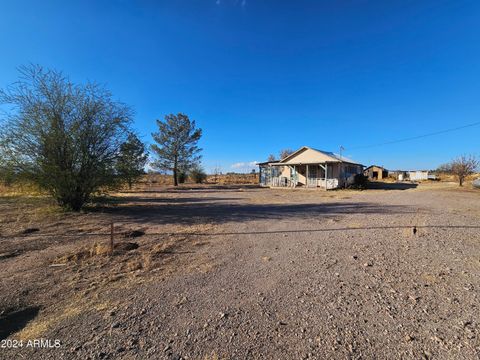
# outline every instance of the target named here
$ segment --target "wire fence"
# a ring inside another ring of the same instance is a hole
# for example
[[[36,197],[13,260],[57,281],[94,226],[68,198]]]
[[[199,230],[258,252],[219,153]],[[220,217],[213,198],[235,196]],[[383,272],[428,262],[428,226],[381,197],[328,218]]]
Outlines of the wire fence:
[[[406,225],[372,226],[342,227],[334,228],[306,229],[251,231],[227,232],[145,232],[142,230],[116,231],[114,226],[110,225],[110,232],[95,232],[87,233],[83,232],[58,234],[59,233],[42,233],[35,231],[13,235],[0,235],[0,239],[26,238],[31,236],[40,237],[60,237],[64,238],[73,237],[108,237],[113,235],[115,237],[134,238],[146,236],[209,236],[256,235],[294,233],[336,232],[339,231],[370,231],[375,230],[428,229],[480,229],[480,226],[474,225]]]

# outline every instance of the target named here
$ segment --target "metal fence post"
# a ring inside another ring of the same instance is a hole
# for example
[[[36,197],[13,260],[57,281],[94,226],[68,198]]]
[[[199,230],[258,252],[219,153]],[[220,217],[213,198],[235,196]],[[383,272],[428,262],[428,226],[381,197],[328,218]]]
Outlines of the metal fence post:
[[[112,221],[111,225],[110,238],[110,253],[113,254],[114,248],[114,224]]]

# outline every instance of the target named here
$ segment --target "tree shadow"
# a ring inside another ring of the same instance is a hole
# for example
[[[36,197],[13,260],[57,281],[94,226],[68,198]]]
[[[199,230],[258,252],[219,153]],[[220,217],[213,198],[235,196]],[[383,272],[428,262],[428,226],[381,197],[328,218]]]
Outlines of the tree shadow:
[[[0,340],[6,339],[11,335],[19,331],[25,327],[29,321],[35,318],[38,314],[40,307],[34,306],[32,307],[28,307],[20,310],[12,311],[3,316],[0,317]]]
[[[148,206],[154,206],[157,204],[162,204],[166,205],[171,204],[184,204],[205,203],[214,204],[226,201],[236,201],[244,199],[236,196],[235,198],[232,197],[154,197],[134,196],[130,196],[126,198],[113,197],[109,198],[99,198],[95,199],[95,203],[92,205],[84,207],[91,212],[107,212],[112,207],[117,208],[128,207],[128,209],[137,206],[141,207]]]
[[[223,191],[232,191],[232,192],[248,190],[259,189],[263,189],[257,184],[246,184],[224,185],[217,184],[217,185],[206,184],[200,185],[193,184],[189,185],[181,185],[177,187],[171,186],[152,185],[145,189],[122,190],[121,193],[131,194],[152,193],[218,193],[219,190]]]
[[[359,214],[403,214],[414,213],[413,209],[407,206],[399,205],[381,205],[372,203],[342,202],[295,204],[258,204],[232,203],[231,200],[241,200],[237,198],[213,198],[209,201],[205,201],[205,198],[196,198],[188,197],[173,203],[164,203],[163,200],[147,199],[141,203],[132,200],[112,207],[98,207],[98,211],[121,217],[126,220],[142,223],[173,224],[191,224],[201,222],[217,223],[234,222],[241,222],[255,220],[287,220],[336,217],[340,215]],[[225,203],[222,199],[230,202]]]

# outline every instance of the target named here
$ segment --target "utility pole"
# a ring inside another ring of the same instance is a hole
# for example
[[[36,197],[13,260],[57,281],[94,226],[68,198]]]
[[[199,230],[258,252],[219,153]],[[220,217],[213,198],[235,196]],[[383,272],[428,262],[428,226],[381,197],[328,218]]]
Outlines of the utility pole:
[[[339,150],[340,150],[340,154],[341,168],[341,175],[344,179],[344,187],[348,186],[347,185],[347,181],[344,167],[343,162],[342,153],[345,149],[341,144]]]

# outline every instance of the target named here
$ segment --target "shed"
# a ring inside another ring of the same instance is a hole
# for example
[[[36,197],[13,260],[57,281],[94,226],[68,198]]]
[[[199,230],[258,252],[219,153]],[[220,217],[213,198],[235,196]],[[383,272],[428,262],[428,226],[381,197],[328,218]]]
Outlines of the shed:
[[[407,172],[409,180],[412,181],[421,181],[428,180],[429,175],[429,171],[427,170],[411,170]]]
[[[374,165],[370,166],[364,170],[364,175],[370,180],[381,180],[388,177],[388,170],[380,166]]]

